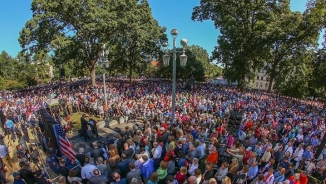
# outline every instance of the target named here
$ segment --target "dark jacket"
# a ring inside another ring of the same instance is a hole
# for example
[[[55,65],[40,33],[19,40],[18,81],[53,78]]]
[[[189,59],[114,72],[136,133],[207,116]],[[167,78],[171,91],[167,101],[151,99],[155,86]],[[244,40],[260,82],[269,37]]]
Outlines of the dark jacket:
[[[129,164],[129,163],[133,162],[129,159],[125,159],[127,160],[120,161],[117,165],[117,167],[121,172],[121,178],[125,178],[128,172],[130,171]]]
[[[81,128],[82,130],[86,130],[87,132],[88,129],[88,125],[87,127],[88,123],[85,119],[86,118],[81,117],[80,119],[81,123]]]
[[[20,169],[19,174],[20,172],[20,178],[24,179],[27,184],[32,184],[36,183],[36,179],[34,175],[34,173],[27,169]]]
[[[162,135],[162,142],[165,144],[167,144],[169,139],[169,133],[168,132],[164,132]]]
[[[94,161],[97,161],[99,157],[100,157],[104,158],[102,159],[105,160],[104,156],[104,152],[102,148],[96,148],[92,150],[91,153],[91,157],[94,157]]]
[[[121,138],[117,141],[117,148],[120,155],[123,151],[124,150],[124,146],[123,146],[126,141],[127,140],[123,137]]]
[[[134,150],[132,148],[128,148],[128,149],[123,151],[122,153],[125,154],[128,159],[131,159],[134,153]]]
[[[53,182],[47,182],[45,178],[43,177],[39,178],[36,178],[37,182],[37,184],[50,184]]]
[[[63,166],[59,166],[58,173],[62,175],[63,176],[68,177],[69,173],[69,169],[68,168]]]
[[[81,166],[84,166],[85,160],[85,154],[78,154],[77,153],[76,158],[79,162]]]

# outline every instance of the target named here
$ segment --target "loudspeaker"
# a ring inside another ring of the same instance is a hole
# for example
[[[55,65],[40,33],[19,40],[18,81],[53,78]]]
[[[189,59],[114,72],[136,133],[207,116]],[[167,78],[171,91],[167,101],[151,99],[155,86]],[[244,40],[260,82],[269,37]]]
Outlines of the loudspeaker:
[[[230,116],[227,128],[229,132],[235,132],[239,129],[242,118],[242,113],[236,112],[232,112],[231,111]]]
[[[65,69],[64,68],[60,68],[60,76],[61,80],[63,78],[65,78]]]

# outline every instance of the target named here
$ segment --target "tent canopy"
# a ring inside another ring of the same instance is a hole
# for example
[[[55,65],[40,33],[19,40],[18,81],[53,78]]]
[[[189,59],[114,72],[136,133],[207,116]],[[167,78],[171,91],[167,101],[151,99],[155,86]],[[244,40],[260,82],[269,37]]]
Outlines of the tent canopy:
[[[46,104],[47,104],[51,107],[60,105],[59,104],[59,100],[57,99],[49,99],[47,101],[46,99]]]

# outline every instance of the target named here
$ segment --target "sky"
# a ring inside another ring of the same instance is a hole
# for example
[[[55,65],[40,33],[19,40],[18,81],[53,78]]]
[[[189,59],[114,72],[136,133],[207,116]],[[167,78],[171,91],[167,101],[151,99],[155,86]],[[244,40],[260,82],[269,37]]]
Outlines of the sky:
[[[183,37],[187,39],[189,45],[198,45],[206,49],[210,55],[217,43],[217,39],[219,32],[214,26],[213,21],[196,22],[192,21],[191,18],[192,12],[194,7],[200,5],[200,0],[149,0],[154,18],[158,20],[159,24],[166,27],[169,40],[173,40],[170,35],[170,30],[174,28],[179,29],[179,35],[177,39],[177,46],[180,46],[180,41]],[[16,57],[21,48],[18,41],[19,33],[27,21],[32,18],[31,5],[32,0],[0,0],[0,52],[4,50],[12,56]],[[307,0],[291,0],[291,9],[294,11],[304,11]]]

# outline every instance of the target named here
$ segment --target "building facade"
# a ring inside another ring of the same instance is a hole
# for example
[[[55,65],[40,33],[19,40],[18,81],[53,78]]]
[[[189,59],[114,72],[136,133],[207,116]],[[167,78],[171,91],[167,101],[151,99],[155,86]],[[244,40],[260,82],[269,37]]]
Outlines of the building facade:
[[[257,72],[256,77],[255,84],[253,85],[255,89],[268,90],[269,82],[269,77],[266,73],[264,69],[261,69],[261,70]],[[272,84],[271,91],[273,91],[274,85],[275,83],[273,82]]]

